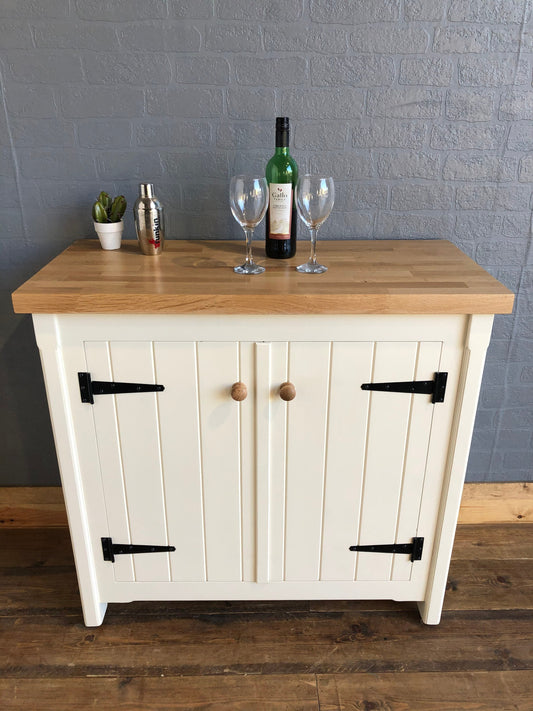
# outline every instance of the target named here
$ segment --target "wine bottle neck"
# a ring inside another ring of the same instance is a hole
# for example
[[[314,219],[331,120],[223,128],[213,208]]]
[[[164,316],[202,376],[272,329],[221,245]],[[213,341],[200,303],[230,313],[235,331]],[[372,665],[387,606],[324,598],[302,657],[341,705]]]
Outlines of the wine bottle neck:
[[[289,155],[289,149],[288,145],[282,146],[276,145],[275,150],[275,155]]]
[[[289,135],[290,131],[288,121],[288,119],[278,118],[276,122],[275,143],[276,149],[283,148],[288,149],[289,143]]]

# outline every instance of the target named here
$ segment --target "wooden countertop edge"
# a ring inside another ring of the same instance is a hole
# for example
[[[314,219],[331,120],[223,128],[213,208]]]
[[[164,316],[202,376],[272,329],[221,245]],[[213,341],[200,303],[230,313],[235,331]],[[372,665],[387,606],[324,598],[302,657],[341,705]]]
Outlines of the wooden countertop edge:
[[[249,284],[244,280],[232,282],[229,267],[235,257],[236,243],[211,241],[172,241],[168,248],[166,265],[141,256],[135,241],[125,241],[119,254],[102,252],[97,240],[78,240],[14,292],[12,298],[15,313],[56,314],[274,314],[278,315],[319,314],[505,314],[512,312],[515,295],[447,240],[337,241],[324,242],[321,250],[332,260],[332,274],[336,259],[340,286],[333,280],[316,281],[312,278],[288,279],[286,270],[273,270],[271,280]],[[175,259],[185,260],[178,279],[170,278],[176,268]],[[222,278],[220,269],[206,270],[206,266],[228,267]],[[355,269],[346,273],[345,265],[351,258]],[[200,278],[195,280],[197,266]],[[363,253],[367,260],[358,260]],[[368,279],[361,270],[369,272]]]
[[[333,295],[316,294],[280,295],[216,295],[212,294],[178,295],[137,295],[133,294],[121,295],[108,294],[67,296],[63,294],[27,294],[18,290],[13,293],[12,298],[15,313],[66,314],[221,314],[280,315],[316,314],[326,315],[395,314],[507,314],[512,312],[514,299],[512,292],[491,294],[375,294]],[[141,308],[138,302],[144,302]]]

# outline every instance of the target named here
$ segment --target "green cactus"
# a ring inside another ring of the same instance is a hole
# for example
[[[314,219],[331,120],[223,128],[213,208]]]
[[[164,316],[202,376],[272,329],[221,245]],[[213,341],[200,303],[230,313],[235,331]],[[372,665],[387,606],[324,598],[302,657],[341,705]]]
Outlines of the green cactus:
[[[98,199],[94,204],[92,210],[92,214],[94,222],[103,223],[108,222],[107,213],[104,207]]]
[[[123,195],[117,196],[112,200],[108,193],[104,191],[102,191],[93,205],[92,211],[93,221],[101,223],[112,223],[119,222],[122,218],[128,205]]]
[[[126,209],[127,203],[124,196],[120,194],[120,196],[115,197],[111,205],[109,216],[109,222],[118,222],[122,217]]]
[[[98,197],[98,200],[102,205],[106,211],[107,212],[108,212],[111,206],[112,202],[110,197],[108,193],[104,191],[102,191]]]

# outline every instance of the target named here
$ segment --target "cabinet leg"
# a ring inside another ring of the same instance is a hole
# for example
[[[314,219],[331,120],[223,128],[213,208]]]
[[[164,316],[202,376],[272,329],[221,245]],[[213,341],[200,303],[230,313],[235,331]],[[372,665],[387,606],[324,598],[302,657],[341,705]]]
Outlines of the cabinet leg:
[[[442,601],[436,602],[432,602],[432,600],[423,601],[417,602],[417,604],[422,621],[426,624],[431,625],[436,625],[440,623],[442,610]]]
[[[102,624],[107,608],[107,603],[98,603],[91,605],[82,602],[84,623],[88,627],[100,626]]]

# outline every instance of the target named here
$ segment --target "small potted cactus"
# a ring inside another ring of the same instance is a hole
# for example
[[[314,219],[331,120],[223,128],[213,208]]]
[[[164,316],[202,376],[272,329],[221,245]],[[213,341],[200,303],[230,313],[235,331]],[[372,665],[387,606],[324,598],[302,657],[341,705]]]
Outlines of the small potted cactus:
[[[120,248],[122,235],[124,224],[122,219],[126,209],[127,203],[123,195],[117,196],[112,200],[107,192],[102,191],[93,206],[92,213],[95,228],[100,240],[101,247],[106,250],[115,250]]]

